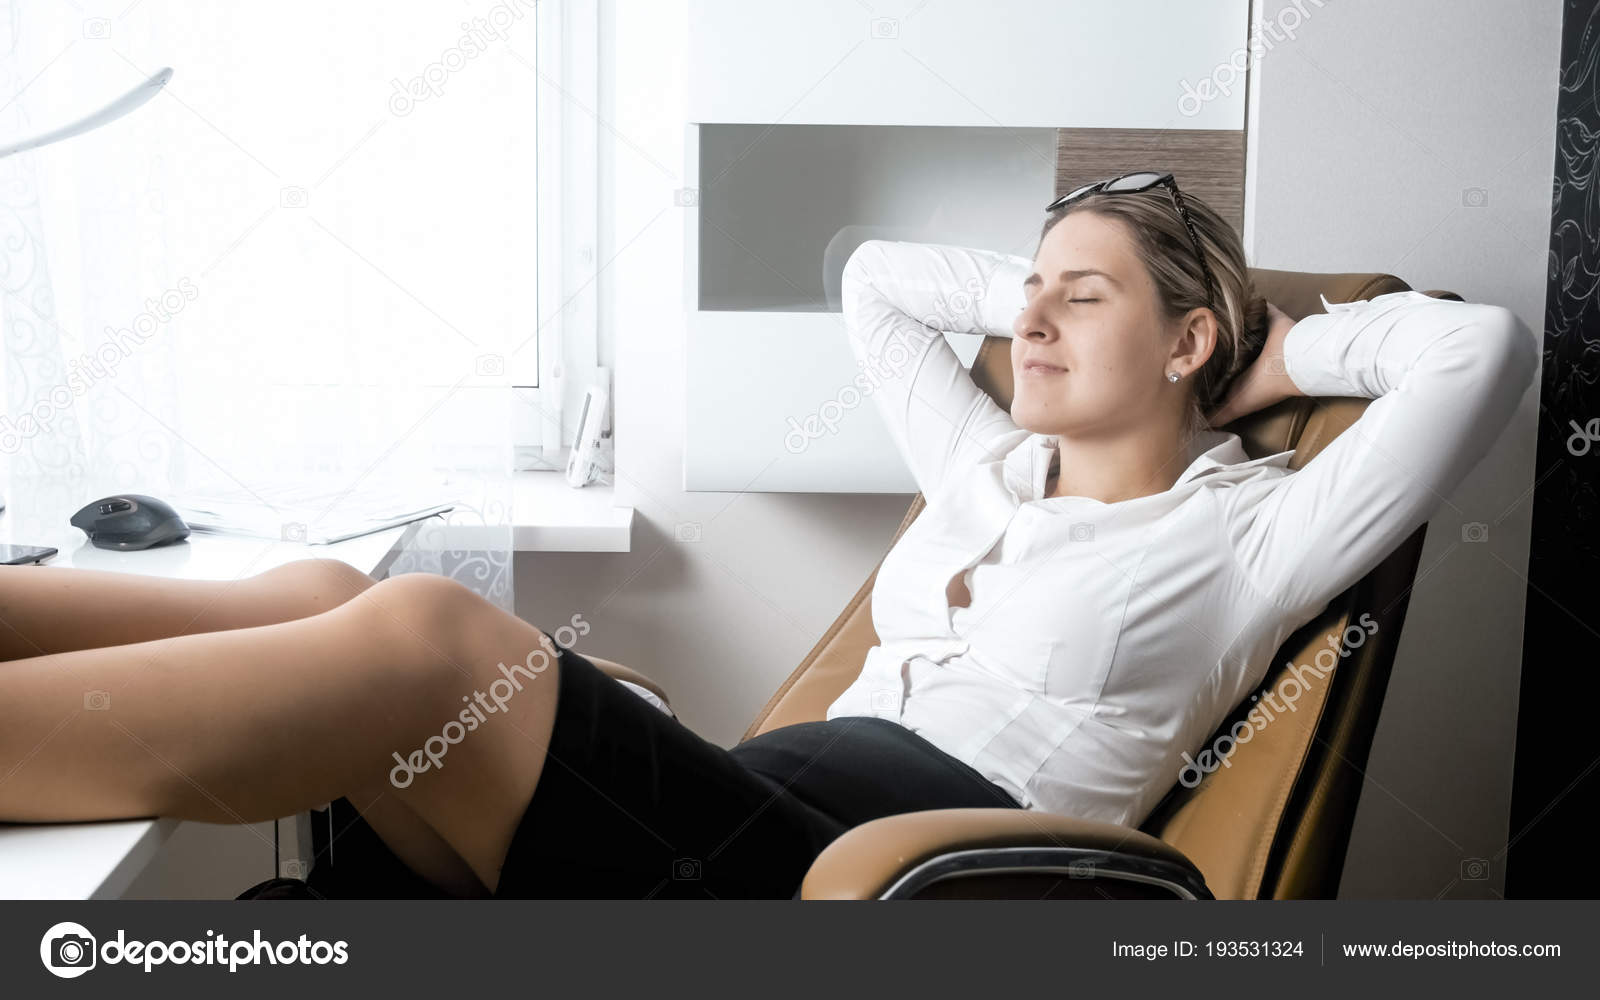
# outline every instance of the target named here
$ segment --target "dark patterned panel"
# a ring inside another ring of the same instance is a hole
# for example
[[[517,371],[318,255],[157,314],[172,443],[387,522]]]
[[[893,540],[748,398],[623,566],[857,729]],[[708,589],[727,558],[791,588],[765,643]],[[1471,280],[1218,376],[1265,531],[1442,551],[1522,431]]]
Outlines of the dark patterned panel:
[[[1565,0],[1561,54],[1536,471],[1523,662],[1507,873],[1507,896],[1600,898],[1600,869],[1581,863],[1593,846],[1591,811],[1600,795],[1600,752],[1593,739],[1595,707],[1600,706],[1600,675],[1593,669],[1600,649],[1600,600],[1596,600],[1600,549],[1600,390],[1600,294],[1600,195],[1596,156],[1600,156],[1600,13],[1598,0]]]

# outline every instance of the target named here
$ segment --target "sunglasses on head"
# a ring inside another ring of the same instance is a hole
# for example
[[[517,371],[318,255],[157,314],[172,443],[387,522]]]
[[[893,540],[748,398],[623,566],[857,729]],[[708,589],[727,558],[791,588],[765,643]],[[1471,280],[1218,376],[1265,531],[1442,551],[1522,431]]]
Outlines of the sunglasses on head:
[[[1214,309],[1214,280],[1197,233],[1173,174],[1148,171],[1137,171],[1084,185],[1055,199],[1045,208],[1047,214],[1057,211],[1077,200],[1095,193],[1112,194],[1135,193],[1147,190],[1163,184],[1169,190],[1171,198],[1188,233],[1206,281],[1207,305]]]

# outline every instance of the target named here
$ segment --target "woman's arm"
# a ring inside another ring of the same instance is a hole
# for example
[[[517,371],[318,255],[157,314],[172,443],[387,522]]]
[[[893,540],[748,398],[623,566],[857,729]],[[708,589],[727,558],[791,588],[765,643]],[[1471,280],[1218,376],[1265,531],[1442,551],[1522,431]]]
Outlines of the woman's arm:
[[[936,491],[950,470],[1002,456],[1028,435],[973,380],[938,331],[1012,336],[1011,324],[1025,303],[1022,281],[1032,269],[1029,258],[948,246],[871,240],[859,246],[848,260],[842,278],[843,310],[853,352],[862,368],[855,381],[863,393],[873,398],[924,496]]]
[[[1224,491],[1235,552],[1254,585],[1274,603],[1310,615],[1371,569],[1429,517],[1489,449],[1505,427],[1540,366],[1537,345],[1509,310],[1498,306],[1437,299],[1413,290],[1350,303],[1323,304],[1328,311],[1301,319],[1283,336],[1282,369],[1304,395],[1373,398],[1361,417],[1301,469],[1289,475]]]
[[[1285,399],[1305,395],[1285,373],[1283,364],[1284,340],[1289,330],[1295,326],[1295,321],[1269,301],[1267,305],[1269,324],[1263,345],[1255,361],[1242,372],[1231,386],[1224,401],[1207,416],[1210,428],[1220,428],[1240,417],[1275,404]]]

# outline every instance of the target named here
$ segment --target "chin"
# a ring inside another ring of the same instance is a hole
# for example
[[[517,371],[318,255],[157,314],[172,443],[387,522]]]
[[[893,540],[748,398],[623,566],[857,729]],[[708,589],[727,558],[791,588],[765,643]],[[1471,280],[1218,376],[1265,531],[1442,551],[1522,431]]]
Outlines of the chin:
[[[1034,433],[1058,437],[1071,437],[1076,433],[1084,433],[1086,426],[1082,414],[1069,413],[1066,407],[1060,406],[1041,412],[1026,399],[1014,402],[1011,412],[1012,421],[1021,429]]]
[[[1059,419],[1054,420],[1044,419],[1034,412],[1034,408],[1026,404],[1018,405],[1014,403],[1011,412],[1012,421],[1020,428],[1030,432],[1050,435],[1060,433],[1058,426]]]

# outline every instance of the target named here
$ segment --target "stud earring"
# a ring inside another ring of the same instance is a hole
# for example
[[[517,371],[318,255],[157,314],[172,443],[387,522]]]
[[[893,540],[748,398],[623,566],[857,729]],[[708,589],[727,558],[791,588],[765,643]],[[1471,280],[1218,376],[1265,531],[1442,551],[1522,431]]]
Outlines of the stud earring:
[[[1175,383],[1179,381],[1181,377],[1178,372],[1169,372],[1166,373],[1166,377],[1169,382]]]

